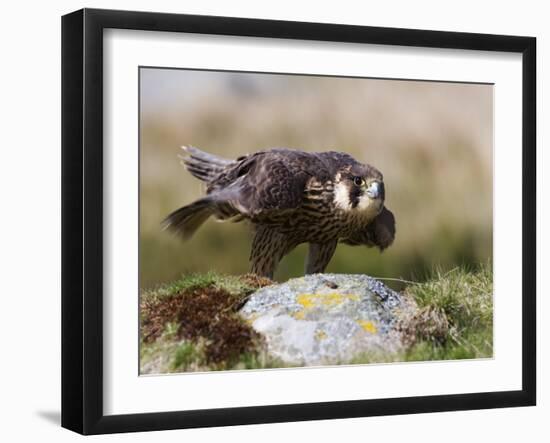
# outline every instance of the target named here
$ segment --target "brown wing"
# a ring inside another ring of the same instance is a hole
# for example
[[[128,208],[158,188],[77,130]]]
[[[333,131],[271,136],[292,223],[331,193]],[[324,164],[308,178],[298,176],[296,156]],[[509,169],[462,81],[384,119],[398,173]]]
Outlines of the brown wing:
[[[385,207],[384,207],[379,215],[369,224],[362,230],[354,232],[353,234],[342,240],[343,243],[351,245],[365,245],[369,247],[377,247],[382,251],[391,245],[394,240],[396,231],[395,226],[395,218],[392,212]]]
[[[208,193],[210,197],[219,201],[229,202],[240,213],[252,218],[261,218],[270,216],[275,213],[291,211],[300,207],[302,203],[304,189],[307,181],[312,175],[326,172],[324,167],[316,156],[305,152],[282,149],[274,149],[269,151],[263,151],[238,159],[236,164],[210,183]]]

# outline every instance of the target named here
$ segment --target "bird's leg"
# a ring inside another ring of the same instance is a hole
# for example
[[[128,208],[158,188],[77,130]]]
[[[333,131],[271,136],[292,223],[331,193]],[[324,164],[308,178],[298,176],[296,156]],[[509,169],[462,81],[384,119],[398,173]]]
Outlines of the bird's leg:
[[[306,274],[323,273],[326,267],[330,261],[335,251],[337,244],[337,240],[332,240],[325,243],[310,243],[308,256],[306,262]]]
[[[294,247],[288,237],[269,228],[264,226],[258,226],[256,230],[252,245],[250,257],[251,267],[251,272],[257,275],[267,277],[272,279],[276,268],[281,259]]]

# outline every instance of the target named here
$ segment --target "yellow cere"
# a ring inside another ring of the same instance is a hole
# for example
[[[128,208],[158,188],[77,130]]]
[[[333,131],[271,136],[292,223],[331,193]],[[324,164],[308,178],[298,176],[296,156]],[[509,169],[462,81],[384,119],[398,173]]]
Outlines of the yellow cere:
[[[372,334],[376,334],[377,332],[377,328],[374,322],[366,320],[358,320],[357,323],[361,326],[363,330]]]
[[[313,308],[317,305],[334,306],[338,305],[348,300],[351,301],[359,301],[359,296],[354,294],[327,293],[315,294],[311,294],[305,293],[297,295],[297,302],[305,309]]]

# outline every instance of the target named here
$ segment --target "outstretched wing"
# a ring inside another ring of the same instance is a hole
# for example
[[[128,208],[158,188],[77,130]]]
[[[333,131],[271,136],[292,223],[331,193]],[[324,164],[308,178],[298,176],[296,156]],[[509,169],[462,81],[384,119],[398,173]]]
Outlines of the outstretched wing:
[[[342,243],[350,245],[365,245],[369,247],[377,247],[382,251],[391,245],[394,240],[396,231],[395,224],[395,218],[392,212],[385,207],[384,207],[379,215],[364,228],[364,229],[356,231],[346,238],[342,239]]]
[[[263,151],[238,159],[238,163],[233,167],[228,169],[209,185],[208,194],[216,200],[227,203],[239,213],[252,219],[258,220],[271,217],[278,213],[286,213],[300,207],[302,203],[304,189],[308,179],[322,168],[315,156],[304,152],[281,149],[276,149],[268,151]]]
[[[318,173],[323,171],[315,155],[293,150],[279,149],[259,152],[230,161],[216,157],[193,148],[186,148],[190,157],[183,159],[191,172],[208,183],[206,196],[171,213],[163,222],[163,226],[179,234],[184,238],[189,238],[211,215],[221,220],[239,221],[246,218],[256,222],[263,222],[269,224],[277,224],[283,222],[290,217],[293,211],[301,206],[306,182],[313,174],[312,170]]]

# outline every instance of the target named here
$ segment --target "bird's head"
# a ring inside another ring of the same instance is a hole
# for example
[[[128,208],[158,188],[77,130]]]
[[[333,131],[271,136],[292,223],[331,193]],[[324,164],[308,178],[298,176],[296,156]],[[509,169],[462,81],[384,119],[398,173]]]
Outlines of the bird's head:
[[[375,168],[369,165],[362,165],[358,164],[340,169],[335,176],[334,183],[334,203],[340,209],[346,211],[354,211],[370,219],[375,217],[381,212],[384,205],[385,193],[383,178],[382,174]]]

